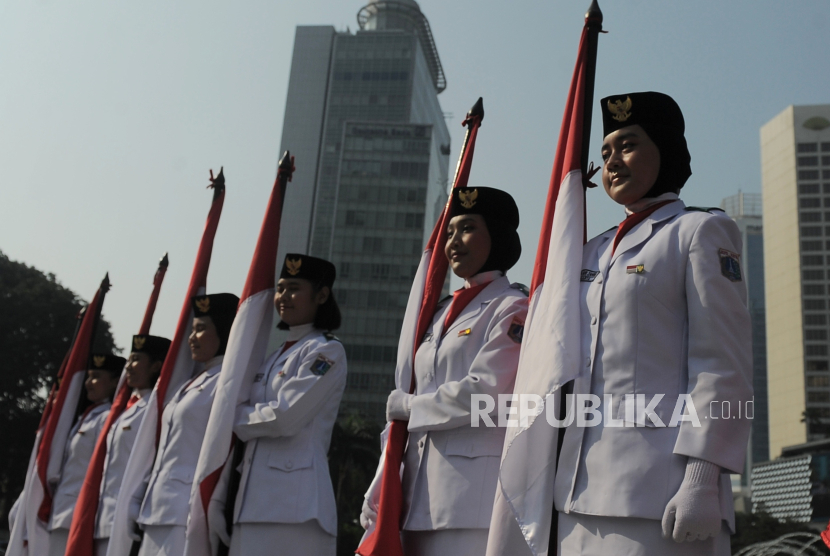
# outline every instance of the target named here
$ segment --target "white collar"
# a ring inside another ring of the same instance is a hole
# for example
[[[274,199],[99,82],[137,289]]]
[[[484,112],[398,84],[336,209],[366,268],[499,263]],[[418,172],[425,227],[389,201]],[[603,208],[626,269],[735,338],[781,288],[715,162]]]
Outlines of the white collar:
[[[656,197],[650,198],[645,197],[631,204],[625,206],[625,211],[627,217],[635,213],[640,212],[657,203],[669,200],[675,200],[679,199],[679,194],[672,192],[667,192]]]
[[[503,271],[497,270],[496,270],[479,273],[466,279],[464,285],[464,289],[468,289],[480,285],[489,283],[504,275]]]
[[[148,388],[146,389],[133,389],[132,395],[136,396],[138,399],[142,399],[146,397],[152,392],[152,388]]]
[[[313,323],[305,323],[307,324],[298,325],[290,327],[288,337],[286,341],[296,341],[310,333],[314,328]]]

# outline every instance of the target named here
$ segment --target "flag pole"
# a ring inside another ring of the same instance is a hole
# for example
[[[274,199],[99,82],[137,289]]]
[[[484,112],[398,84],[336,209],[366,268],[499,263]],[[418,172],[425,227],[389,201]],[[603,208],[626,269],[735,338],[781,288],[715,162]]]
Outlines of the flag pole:
[[[592,121],[592,114],[595,80],[596,64],[598,45],[598,34],[602,31],[603,15],[596,0],[593,0],[585,16],[585,25],[587,32],[584,102],[581,161],[581,169],[584,176],[588,176],[588,162],[590,150],[590,137]]]

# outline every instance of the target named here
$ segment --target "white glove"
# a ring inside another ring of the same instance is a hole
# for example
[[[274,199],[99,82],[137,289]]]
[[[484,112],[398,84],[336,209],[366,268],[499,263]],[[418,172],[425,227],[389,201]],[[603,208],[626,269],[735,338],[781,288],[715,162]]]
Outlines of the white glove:
[[[721,516],[719,496],[719,485],[720,467],[710,462],[690,457],[687,463],[685,476],[678,491],[669,502],[664,512],[662,523],[663,535],[666,539],[670,538],[679,543],[686,541],[703,540],[711,536],[716,536],[721,529]]]
[[[401,390],[395,389],[390,394],[387,401],[386,416],[388,421],[399,420],[408,421],[411,413],[411,401],[414,395],[405,393]]]
[[[139,532],[139,526],[137,522],[139,517],[142,502],[141,498],[132,497],[130,503],[128,511],[127,534],[134,542],[141,542],[142,538]]]
[[[367,530],[376,523],[378,517],[376,504],[372,503],[369,498],[365,498],[363,503],[362,510],[360,517],[360,523],[364,530]]]
[[[216,499],[212,499],[209,503],[207,516],[210,542],[213,554],[217,554],[220,541],[226,546],[230,547],[230,536],[227,530],[227,523],[225,515],[225,503]]]

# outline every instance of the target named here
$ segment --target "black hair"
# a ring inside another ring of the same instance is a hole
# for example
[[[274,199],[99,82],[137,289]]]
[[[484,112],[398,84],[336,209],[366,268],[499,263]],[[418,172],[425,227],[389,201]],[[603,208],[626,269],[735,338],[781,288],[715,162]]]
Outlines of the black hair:
[[[324,287],[329,287],[329,295],[325,302],[318,307],[314,318],[313,325],[315,328],[327,331],[332,331],[338,329],[341,325],[341,313],[338,305],[334,297],[333,289],[320,281],[308,281],[312,284],[313,295],[315,295]],[[277,328],[281,330],[287,330],[291,327],[282,320],[277,324]]]

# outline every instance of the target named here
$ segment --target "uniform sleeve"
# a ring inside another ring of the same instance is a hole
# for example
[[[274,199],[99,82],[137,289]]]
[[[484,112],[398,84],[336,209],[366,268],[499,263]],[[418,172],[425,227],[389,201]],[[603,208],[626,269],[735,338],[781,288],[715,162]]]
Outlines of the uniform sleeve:
[[[527,310],[527,302],[526,298],[515,297],[496,317],[492,323],[484,344],[475,357],[466,376],[460,381],[447,382],[438,387],[435,392],[414,396],[411,403],[411,413],[408,428],[412,432],[436,430],[445,430],[471,425],[471,402],[473,394],[483,394],[496,398],[500,394],[509,393],[512,389],[516,375],[521,344],[512,339],[509,330],[514,318],[525,321]]]
[[[685,285],[688,309],[688,393],[699,421],[699,426],[693,421],[682,421],[673,453],[706,460],[734,473],[742,473],[751,423],[742,411],[740,418],[722,419],[720,407],[728,405],[736,418],[740,407],[752,399],[752,355],[750,318],[746,305],[746,287],[739,264],[742,243],[737,225],[725,215],[715,214],[705,218],[695,231],[690,246]],[[717,407],[717,411],[710,414],[710,407]]]
[[[336,341],[328,341],[309,351],[303,359],[296,375],[286,381],[279,390],[276,399],[267,402],[240,406],[237,410],[234,431],[241,440],[245,441],[259,437],[277,437],[294,435],[310,422],[331,396],[342,394],[346,381],[346,357],[342,344]],[[311,369],[321,356],[334,363],[324,374],[317,374]]]

